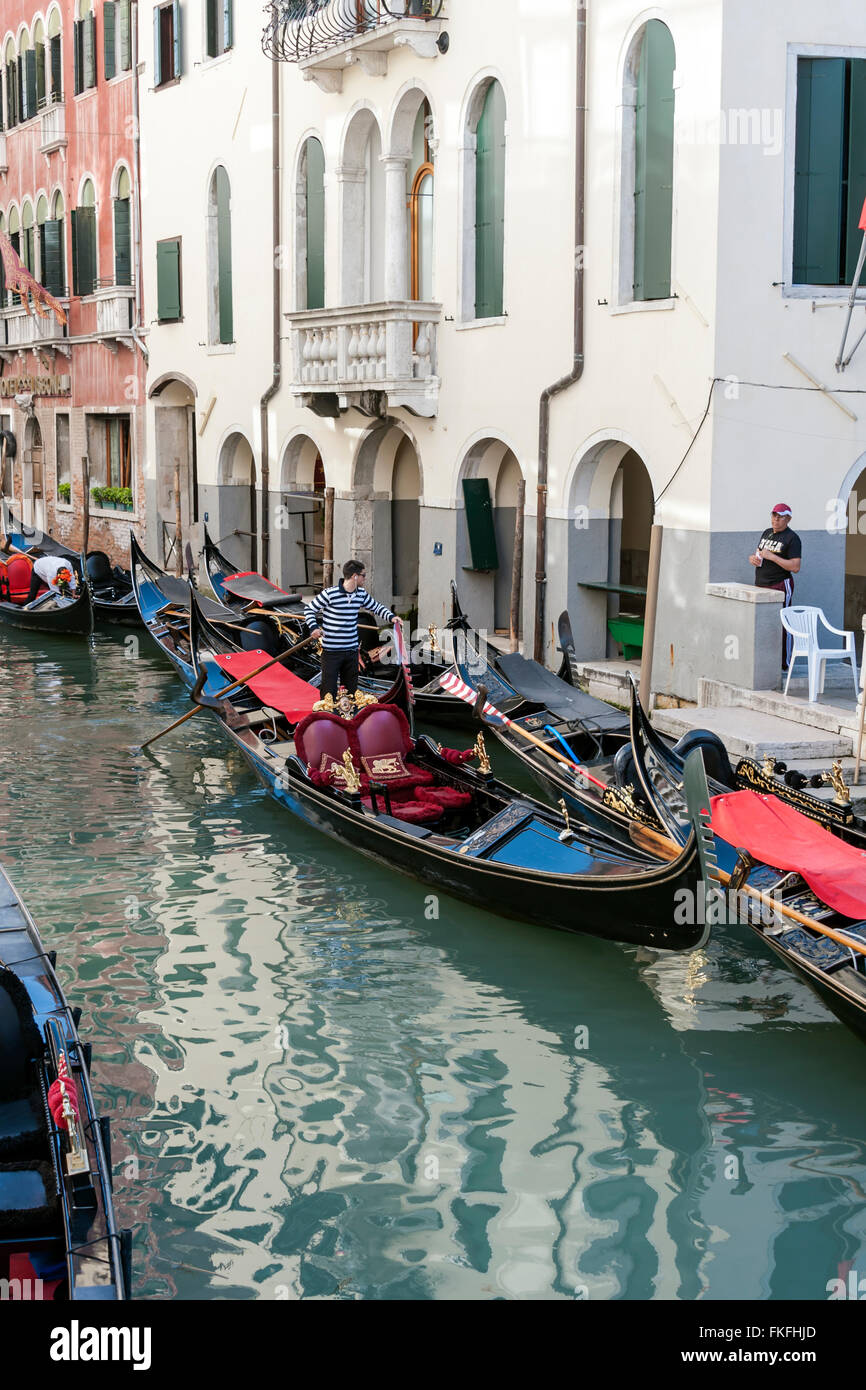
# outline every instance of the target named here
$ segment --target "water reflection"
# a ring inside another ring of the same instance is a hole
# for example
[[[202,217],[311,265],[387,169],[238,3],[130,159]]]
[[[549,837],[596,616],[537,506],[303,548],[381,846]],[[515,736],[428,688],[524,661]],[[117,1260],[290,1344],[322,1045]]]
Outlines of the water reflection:
[[[341,849],[279,813],[202,716],[148,759],[132,751],[144,736],[184,710],[185,701],[169,670],[145,648],[131,661],[122,638],[96,636],[93,646],[0,636],[0,713],[7,795],[0,801],[0,853],[40,921],[94,1044],[96,1094],[114,1115],[116,1190],[121,1219],[136,1226],[136,1293],[147,1297],[310,1298],[820,1298],[842,1264],[865,1273],[862,1046],[747,935],[718,938],[693,958],[670,958],[520,926],[442,898],[433,917],[426,890]]]

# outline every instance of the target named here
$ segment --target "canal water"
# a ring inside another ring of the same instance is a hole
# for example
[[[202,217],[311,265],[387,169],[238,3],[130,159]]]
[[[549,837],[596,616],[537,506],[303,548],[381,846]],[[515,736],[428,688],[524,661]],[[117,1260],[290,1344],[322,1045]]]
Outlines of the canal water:
[[[692,957],[672,957],[520,925],[439,897],[296,824],[273,804],[204,714],[142,756],[134,746],[189,707],[185,694],[145,634],[97,635],[91,644],[1,633],[0,638],[0,857],[34,914],[93,1048],[96,1100],[113,1119],[115,1188],[119,1220],[134,1229],[134,1294],[156,1299],[827,1299],[827,1282],[855,1270],[866,1280],[866,1050],[746,932],[720,936]],[[497,770],[515,772],[497,751]]]

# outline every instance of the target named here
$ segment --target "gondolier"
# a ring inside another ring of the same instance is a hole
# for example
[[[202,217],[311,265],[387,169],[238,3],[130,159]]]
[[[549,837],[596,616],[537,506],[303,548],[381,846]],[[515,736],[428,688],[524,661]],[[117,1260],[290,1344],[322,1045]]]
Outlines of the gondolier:
[[[32,569],[29,594],[27,602],[33,602],[43,585],[56,595],[70,595],[78,592],[78,578],[73,566],[66,557],[45,555],[37,550],[28,552],[20,549],[7,542],[5,549],[7,553],[23,555],[32,560]]]
[[[323,697],[329,693],[334,698],[341,683],[350,695],[356,692],[358,684],[358,650],[359,646],[358,615],[361,610],[368,611],[385,622],[396,623],[396,614],[375,600],[363,587],[366,571],[362,562],[350,559],[343,567],[343,577],[338,584],[323,590],[305,606],[305,620],[312,636],[321,637],[323,645],[321,690]]]
[[[781,591],[784,596],[783,607],[789,607],[793,604],[794,584],[793,575],[799,572],[801,567],[802,547],[801,537],[788,526],[793,512],[787,503],[781,502],[776,504],[771,513],[771,526],[762,533],[755,553],[749,556],[749,560],[756,570],[754,582],[756,586]],[[787,670],[790,660],[792,641],[791,635],[782,628],[782,669]]]

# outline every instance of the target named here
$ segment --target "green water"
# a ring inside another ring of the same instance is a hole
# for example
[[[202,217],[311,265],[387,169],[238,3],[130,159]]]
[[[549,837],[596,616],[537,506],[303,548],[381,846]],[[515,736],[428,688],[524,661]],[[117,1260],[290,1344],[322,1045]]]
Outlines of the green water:
[[[338,847],[276,808],[204,714],[158,746],[152,759],[131,750],[189,706],[176,678],[141,633],[139,655],[123,634],[67,643],[1,633],[0,638],[0,855],[37,920],[93,1047],[96,1100],[113,1117],[115,1190],[119,1221],[134,1228],[135,1295],[146,1298],[527,1299],[826,1299],[826,1282],[852,1266],[866,1278],[865,1048],[746,933],[717,940],[696,956],[671,958],[510,923],[442,897],[431,903],[427,890]]]

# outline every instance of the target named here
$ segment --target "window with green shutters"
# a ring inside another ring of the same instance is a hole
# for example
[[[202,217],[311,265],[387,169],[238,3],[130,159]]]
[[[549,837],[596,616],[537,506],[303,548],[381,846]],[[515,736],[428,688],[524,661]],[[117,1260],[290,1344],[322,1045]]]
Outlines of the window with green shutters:
[[[18,122],[18,71],[17,62],[13,60],[6,63],[7,122],[9,128],[16,126]]]
[[[182,317],[181,272],[181,242],[179,238],[157,242],[157,306],[158,320],[162,323],[179,321]]]
[[[103,9],[104,60],[105,76],[107,81],[131,69],[131,0],[106,0]]]
[[[131,241],[131,199],[119,197],[113,203],[115,259],[115,286],[132,286]]]
[[[505,105],[504,94],[499,83],[492,80],[487,90],[476,130],[475,175],[475,318],[480,319],[503,315],[504,291],[505,140]]]
[[[233,0],[206,0],[206,49],[208,57],[214,58],[231,49],[233,41]]]
[[[61,217],[44,222],[41,229],[42,283],[50,293],[59,298],[65,297],[67,293],[65,259],[64,220]]]
[[[113,79],[117,72],[116,51],[116,4],[111,0],[105,0],[103,7],[104,71],[106,81]]]
[[[51,98],[54,103],[62,100],[63,93],[62,86],[62,59],[61,36],[56,34],[50,40],[50,63],[51,85]]]
[[[182,13],[180,0],[171,0],[153,10],[154,29],[154,86],[159,87],[179,79],[182,74]]]
[[[322,146],[317,138],[309,138],[305,146],[306,254],[306,309],[324,308],[324,278],[325,256],[324,233],[324,154]]]
[[[96,58],[96,25],[95,16],[91,13],[75,23],[73,27],[74,69],[74,91],[76,95],[95,87],[97,79]]]
[[[46,104],[47,99],[46,76],[46,49],[44,44],[40,43],[36,49],[36,96],[37,108],[41,110]]]
[[[862,238],[858,225],[866,194],[866,60],[831,58],[798,58],[793,249],[793,283],[834,286],[852,283]]]
[[[218,340],[220,344],[229,344],[234,341],[233,322],[231,209],[230,186],[226,170],[220,166],[215,172],[214,181],[217,226],[218,322]]]
[[[73,293],[82,297],[94,293],[97,271],[96,242],[96,213],[94,207],[81,207],[71,211],[73,274]]]
[[[670,298],[671,274],[673,191],[675,46],[670,32],[660,20],[650,20],[644,29],[639,59],[635,119],[634,260],[634,299],[641,301]]]

